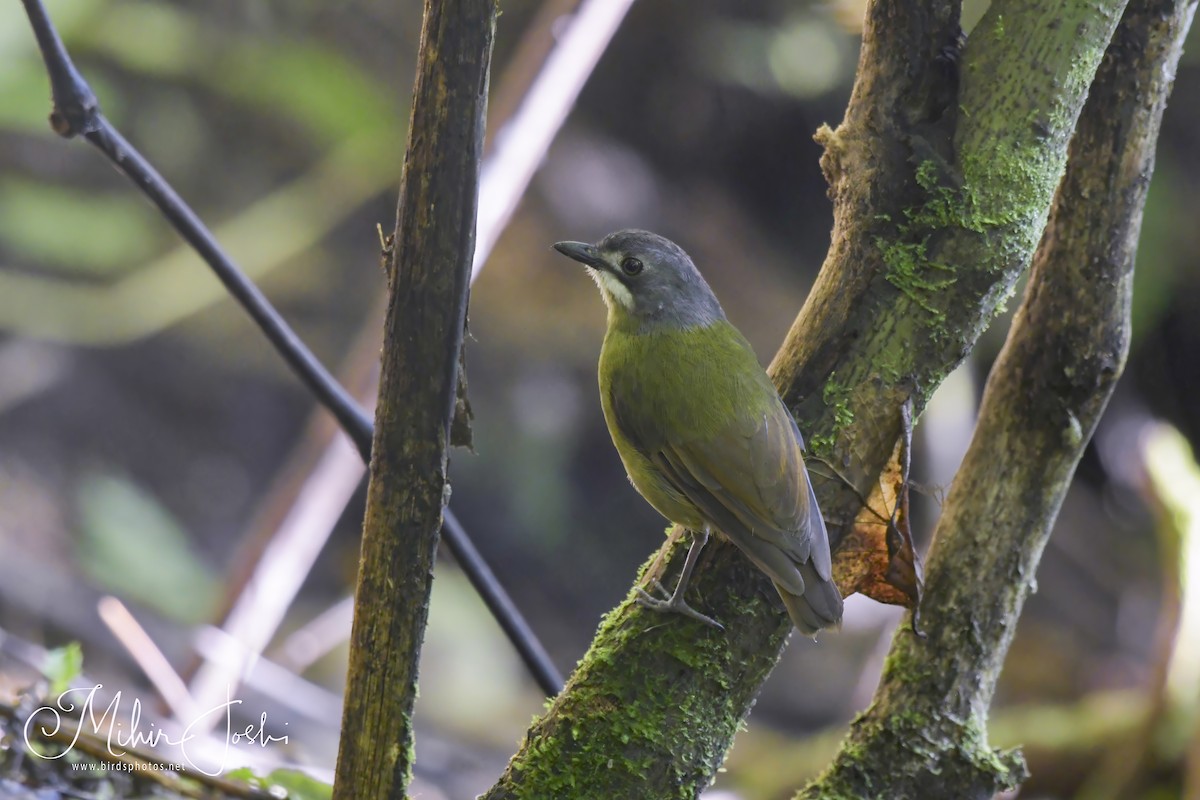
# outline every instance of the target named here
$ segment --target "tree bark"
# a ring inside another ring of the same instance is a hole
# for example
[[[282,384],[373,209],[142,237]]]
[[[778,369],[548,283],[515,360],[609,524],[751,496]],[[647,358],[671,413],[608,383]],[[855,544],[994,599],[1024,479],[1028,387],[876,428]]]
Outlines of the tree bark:
[[[380,383],[341,738],[333,797],[357,800],[404,797],[411,778],[413,734],[411,718],[416,693],[418,660],[425,630],[434,561],[448,488],[446,470],[473,255],[477,196],[490,60],[497,9],[495,0],[426,0],[409,134],[389,278],[389,297]]]
[[[835,213],[834,242],[816,286],[772,365],[773,376],[815,451],[853,485],[813,475],[834,542],[856,514],[898,441],[902,405],[911,400],[918,412],[941,380],[963,359],[1012,289],[1038,243],[1080,108],[1125,2],[1117,0],[1084,4],[996,0],[958,59],[954,47],[959,32],[957,3],[875,0],[868,8],[857,81],[845,119],[837,131],[820,131]],[[725,623],[725,632],[643,611],[629,599],[606,617],[590,650],[546,715],[535,723],[488,798],[565,796],[693,798],[711,781],[764,679],[776,662],[791,628],[768,583],[732,546],[717,544],[705,550],[691,584],[706,611]],[[685,550],[672,541],[645,566],[678,570]]]
[[[856,797],[919,798],[988,798],[1024,779],[1024,765],[1018,753],[995,753],[987,746],[986,721],[995,685],[1043,549],[1078,462],[1122,370],[1128,350],[1134,257],[1159,126],[1193,3],[1133,0],[1111,42],[1072,141],[1067,169],[1008,340],[989,377],[974,438],[948,496],[927,564],[922,641],[903,626],[897,632],[873,706],[858,719],[830,769],[798,796],[806,799]]]

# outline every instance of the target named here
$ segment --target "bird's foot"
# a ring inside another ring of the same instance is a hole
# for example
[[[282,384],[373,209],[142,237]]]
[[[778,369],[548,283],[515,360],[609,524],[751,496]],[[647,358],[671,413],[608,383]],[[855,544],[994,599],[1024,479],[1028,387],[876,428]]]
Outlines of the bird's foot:
[[[655,597],[641,587],[636,587],[637,598],[635,602],[648,609],[658,612],[677,613],[694,619],[723,631],[724,626],[710,617],[696,610],[686,603],[678,586],[675,592],[669,594],[657,579],[651,579],[650,586],[653,590],[662,595],[662,597]]]

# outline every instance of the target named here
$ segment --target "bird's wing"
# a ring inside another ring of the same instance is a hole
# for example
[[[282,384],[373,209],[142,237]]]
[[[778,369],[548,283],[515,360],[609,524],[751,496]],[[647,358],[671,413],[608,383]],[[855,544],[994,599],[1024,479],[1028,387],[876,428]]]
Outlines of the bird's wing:
[[[831,572],[827,534],[804,467],[798,428],[780,401],[775,403],[769,411],[755,418],[745,417],[712,435],[682,439],[668,437],[659,449],[647,455],[668,482],[696,505],[727,536],[754,558],[778,583],[798,594],[803,592],[803,582],[796,586],[797,572],[792,562],[801,563],[811,560],[820,577],[828,581]]]

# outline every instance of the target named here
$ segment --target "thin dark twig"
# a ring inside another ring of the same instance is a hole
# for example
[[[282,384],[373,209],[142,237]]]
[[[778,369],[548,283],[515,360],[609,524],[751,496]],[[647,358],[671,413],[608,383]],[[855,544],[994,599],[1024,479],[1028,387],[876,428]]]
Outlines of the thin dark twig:
[[[370,461],[373,437],[373,421],[309,350],[253,282],[232,261],[198,217],[161,176],[100,112],[98,100],[71,60],[41,0],[22,0],[50,78],[54,109],[49,119],[55,132],[68,139],[80,134],[97,148],[154,203],[172,227],[200,255],[321,405],[329,410],[365,460]],[[545,693],[553,697],[564,683],[532,630],[448,507],[445,511],[445,538],[449,549]]]
[[[167,220],[208,264],[230,293],[248,313],[263,333],[319,402],[329,410],[353,442],[365,461],[369,461],[373,435],[373,424],[370,418],[310,351],[257,287],[232,261],[194,213],[152,167],[97,110],[95,115],[96,129],[84,133],[85,138],[100,149],[159,209]]]
[[[68,55],[60,38],[40,0],[23,0],[28,15],[51,82],[53,109],[50,119],[52,129],[61,136],[69,138],[91,130],[98,112],[98,101],[90,87],[78,72]]]

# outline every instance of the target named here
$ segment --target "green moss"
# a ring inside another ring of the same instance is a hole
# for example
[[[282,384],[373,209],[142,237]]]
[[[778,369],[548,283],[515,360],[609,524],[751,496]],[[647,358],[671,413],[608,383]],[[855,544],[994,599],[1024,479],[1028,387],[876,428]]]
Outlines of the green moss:
[[[1011,142],[994,148],[984,156],[967,157],[963,163],[964,186],[970,187],[968,209],[969,213],[964,219],[964,227],[977,232],[986,232],[990,227],[1017,225],[1016,237],[1007,236],[1011,250],[1027,250],[1031,247],[1029,231],[1020,232],[1019,227],[1036,228],[1035,234],[1039,235],[1050,198],[1061,174],[1062,164],[1047,164],[1043,148],[1017,142]],[[1001,251],[1001,258],[1009,254]],[[1037,237],[1032,236],[1034,245]]]
[[[1025,259],[1035,245],[1043,224],[1048,203],[1059,171],[1044,163],[1043,148],[1031,143],[993,147],[986,157],[965,157],[960,177],[949,178],[950,167],[933,159],[925,159],[915,169],[913,178],[924,194],[924,201],[903,211],[904,222],[897,224],[892,235],[875,237],[874,242],[885,265],[885,278],[925,313],[924,331],[913,331],[916,338],[924,335],[935,342],[947,341],[953,332],[947,329],[947,312],[942,297],[960,278],[954,254],[942,247],[934,257],[934,242],[943,241],[956,232],[967,231],[983,236],[987,247],[972,248],[971,270],[996,275],[1010,268],[1014,259]],[[988,238],[994,235],[998,246],[991,246]],[[1004,298],[996,297],[993,308]]]
[[[892,718],[902,727],[907,727],[913,730],[918,730],[928,727],[930,723],[926,715],[912,708],[905,708],[894,714]]]
[[[912,326],[911,317],[907,316],[897,321],[896,342],[895,346],[890,346],[881,350],[876,363],[876,371],[887,381],[891,384],[896,384],[906,375],[910,374],[912,363],[912,348],[901,346],[901,342],[912,341]]]
[[[987,742],[986,732],[979,726],[971,722],[963,726],[958,737],[960,753],[964,759],[980,772],[993,777],[1001,790],[1010,790],[1017,787],[1028,775],[1027,766],[1019,749],[999,750],[992,748]]]
[[[830,435],[817,435],[810,438],[807,443],[809,451],[815,456],[828,461],[833,450],[834,442],[834,437]]]
[[[885,701],[883,705],[875,705],[852,723],[851,732],[842,744],[838,760],[799,797],[826,800],[837,798],[904,800],[929,796],[930,786],[945,781],[950,784],[1014,788],[1026,774],[1023,761],[1018,753],[992,750],[973,722],[963,723],[944,715],[938,710],[923,711],[902,703],[896,708]],[[880,773],[887,775],[886,784],[878,784]]]
[[[924,202],[903,210],[904,222],[897,225],[893,236],[875,236],[874,243],[886,267],[885,278],[928,315],[927,324],[934,337],[940,339],[945,337],[945,312],[939,305],[938,296],[957,281],[956,269],[952,264],[929,258],[929,243],[938,231],[959,227],[969,228],[979,223],[969,209],[973,206],[965,193],[946,184],[942,178],[948,168],[934,160],[928,159],[919,164],[913,178],[925,195]]]
[[[937,675],[931,673],[931,669],[928,659],[912,652],[910,646],[893,646],[886,657],[883,666],[883,674],[886,680],[893,683],[912,685],[922,685],[937,680]]]
[[[919,242],[889,241],[877,236],[875,243],[887,268],[885,278],[904,293],[918,306],[927,312],[935,324],[940,326],[945,320],[945,313],[936,305],[936,295],[956,282],[955,270],[950,266],[930,261],[926,254],[926,239]]]
[[[937,188],[938,179],[937,176],[937,166],[934,161],[927,159],[920,164],[917,169],[915,174],[915,178],[919,186],[927,192],[931,192]]]
[[[822,397],[825,404],[833,410],[835,430],[841,430],[853,424],[854,418],[853,412],[849,407],[851,387],[837,383],[836,372],[831,374],[823,389]]]
[[[833,426],[828,434],[813,436],[808,443],[808,451],[823,458],[829,457],[841,432],[852,426],[854,421],[854,413],[850,405],[851,386],[838,383],[836,373],[832,373],[822,389],[822,399],[826,407],[833,412]]]
[[[611,659],[614,649],[636,652],[648,646],[644,615],[632,612],[626,603],[607,616],[592,649],[583,658],[569,695],[555,705],[553,713],[532,727],[520,755],[513,761],[508,783],[513,795],[521,797],[521,786],[537,787],[539,797],[586,796],[588,791],[614,791],[619,796],[633,796],[648,779],[662,786],[662,770],[668,770],[667,783],[678,788],[678,798],[691,797],[723,756],[724,731],[735,729],[741,718],[740,707],[732,698],[714,709],[710,696],[729,696],[734,665],[723,636],[698,634],[689,624],[654,625],[653,657],[626,659],[627,672],[617,684],[595,682],[595,668]],[[698,678],[715,682],[713,691],[683,690]],[[681,664],[678,670],[669,666],[672,660]]]

